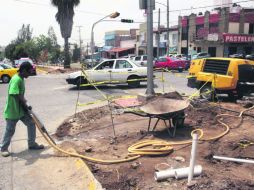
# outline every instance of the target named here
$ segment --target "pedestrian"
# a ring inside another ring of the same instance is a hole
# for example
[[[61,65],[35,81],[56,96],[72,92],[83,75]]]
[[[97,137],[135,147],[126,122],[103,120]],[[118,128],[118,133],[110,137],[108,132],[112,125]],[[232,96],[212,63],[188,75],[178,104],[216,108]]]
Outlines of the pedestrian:
[[[31,150],[35,150],[44,149],[44,145],[40,145],[35,142],[36,134],[36,130],[35,125],[31,117],[28,113],[27,109],[32,109],[30,105],[29,107],[24,96],[25,92],[25,83],[24,79],[29,77],[31,75],[32,65],[28,62],[23,62],[20,66],[17,74],[13,76],[9,83],[8,90],[8,96],[6,104],[4,111],[4,117],[6,121],[6,127],[4,135],[2,141],[1,150],[1,154],[4,158],[10,156],[10,152],[8,150],[9,144],[10,146],[11,139],[14,134],[17,122],[20,120],[27,126],[28,138],[28,148]]]

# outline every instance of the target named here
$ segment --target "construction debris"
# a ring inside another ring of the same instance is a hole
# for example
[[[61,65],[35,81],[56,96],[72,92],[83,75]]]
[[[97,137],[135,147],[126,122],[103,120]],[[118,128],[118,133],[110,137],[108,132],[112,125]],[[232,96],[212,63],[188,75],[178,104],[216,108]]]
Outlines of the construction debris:
[[[136,115],[123,113],[114,116],[114,121],[117,139],[117,143],[112,146],[110,143],[112,139],[111,117],[107,107],[98,108],[77,113],[77,117],[75,123],[70,123],[66,120],[58,129],[56,135],[61,140],[69,140],[78,136],[79,141],[74,143],[79,153],[86,154],[84,148],[88,141],[96,150],[89,153],[91,156],[102,159],[106,159],[123,158],[128,157],[128,147],[138,142],[145,140],[157,139],[167,141],[176,141],[191,140],[191,131],[194,129],[204,129],[204,139],[222,133],[222,126],[216,122],[215,116],[219,114],[237,115],[244,109],[243,104],[225,103],[210,103],[206,101],[195,100],[185,112],[185,117],[184,126],[178,129],[174,138],[169,137],[163,121],[159,122],[156,130],[148,135],[147,130],[148,118],[140,117]],[[231,127],[229,134],[216,141],[209,141],[203,142],[198,145],[198,158],[197,162],[205,169],[202,175],[195,179],[196,183],[188,188],[193,189],[253,189],[254,185],[252,177],[254,175],[253,169],[244,164],[237,164],[233,162],[220,162],[213,159],[213,155],[226,155],[230,157],[246,159],[254,159],[254,146],[247,146],[243,149],[238,143],[243,139],[253,139],[254,131],[253,125],[254,121],[252,117],[248,117],[247,114],[254,115],[254,110],[249,110],[243,114],[244,120],[229,116],[220,118]],[[152,157],[146,156],[140,158],[136,161],[143,165],[137,165],[136,162],[131,163],[123,163],[115,165],[98,165],[98,171],[94,174],[102,184],[105,189],[160,189],[163,185],[153,180],[154,167],[160,163],[167,163],[169,169],[177,163],[179,169],[184,161],[189,159],[190,145],[174,145],[174,152],[168,155],[159,157],[153,156]],[[175,182],[175,186],[171,188],[183,189],[186,188],[187,180],[180,180]],[[74,126],[79,126],[74,134],[70,129]],[[153,125],[157,120],[152,120]],[[233,110],[237,113],[224,109]],[[92,141],[89,139],[97,139]]]

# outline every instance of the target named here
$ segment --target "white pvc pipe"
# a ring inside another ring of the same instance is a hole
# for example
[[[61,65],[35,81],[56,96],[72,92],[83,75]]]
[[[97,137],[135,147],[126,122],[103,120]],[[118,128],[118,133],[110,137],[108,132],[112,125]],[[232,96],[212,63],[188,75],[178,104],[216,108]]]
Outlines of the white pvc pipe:
[[[158,171],[160,172],[155,172],[154,177],[156,181],[160,181],[165,180],[169,178],[175,177],[175,169],[166,169],[168,170]]]
[[[154,177],[156,181],[158,181],[167,180],[165,179],[176,177],[176,179],[180,178],[175,176],[178,176],[180,174],[182,176],[184,172],[184,175],[188,176],[189,168],[190,167],[186,167],[186,168],[173,169],[169,169],[157,172],[155,172]],[[194,176],[197,176],[201,174],[202,170],[202,166],[200,165],[196,165],[194,168]]]
[[[188,183],[190,183],[193,178],[194,170],[194,169],[196,158],[197,145],[198,139],[198,134],[196,133],[193,134],[192,148],[191,153],[190,164],[188,178]],[[201,170],[202,172],[202,169]]]
[[[185,168],[179,169],[175,171],[175,178],[178,179],[187,178],[189,175],[190,168],[189,167]],[[201,175],[202,171],[202,167],[201,165],[197,165],[194,167],[193,176],[197,176]]]
[[[213,156],[214,159],[216,159],[230,161],[243,163],[247,163],[254,164],[254,160],[241,159],[235,158],[225,157],[217,156]]]

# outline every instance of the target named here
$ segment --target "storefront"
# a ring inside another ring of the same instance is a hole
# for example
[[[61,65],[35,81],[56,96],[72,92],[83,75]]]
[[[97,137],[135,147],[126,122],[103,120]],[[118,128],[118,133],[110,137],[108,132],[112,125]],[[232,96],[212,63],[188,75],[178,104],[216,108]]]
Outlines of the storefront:
[[[233,34],[225,33],[224,35],[223,33],[224,47],[224,56],[227,57],[230,55],[237,54],[241,54],[245,55],[252,54],[254,53],[254,35],[240,34]]]

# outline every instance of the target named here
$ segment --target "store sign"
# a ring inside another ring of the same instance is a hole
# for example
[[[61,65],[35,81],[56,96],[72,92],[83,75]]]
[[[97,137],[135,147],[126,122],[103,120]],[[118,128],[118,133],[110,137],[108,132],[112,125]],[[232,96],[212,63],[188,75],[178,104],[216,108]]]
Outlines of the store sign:
[[[218,33],[214,33],[212,34],[208,34],[207,40],[210,41],[218,41],[219,37]]]
[[[230,34],[223,34],[224,42],[229,43],[254,43],[254,35],[246,35]]]

